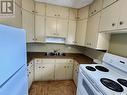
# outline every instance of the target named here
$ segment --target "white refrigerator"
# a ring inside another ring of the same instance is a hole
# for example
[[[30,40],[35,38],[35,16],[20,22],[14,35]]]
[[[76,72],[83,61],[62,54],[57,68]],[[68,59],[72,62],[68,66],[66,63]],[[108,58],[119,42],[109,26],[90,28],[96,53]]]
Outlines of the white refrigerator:
[[[8,26],[7,26],[0,24],[0,95],[28,95],[28,84],[27,73],[26,50],[26,34],[24,30],[22,29],[12,27]]]

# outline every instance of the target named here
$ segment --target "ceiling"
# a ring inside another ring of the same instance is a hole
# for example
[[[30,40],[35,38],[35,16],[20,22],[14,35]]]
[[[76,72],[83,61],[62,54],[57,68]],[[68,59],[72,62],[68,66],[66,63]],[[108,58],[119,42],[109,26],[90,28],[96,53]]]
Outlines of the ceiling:
[[[95,0],[34,0],[37,1],[50,4],[58,5],[68,7],[77,8],[81,8],[93,2]]]

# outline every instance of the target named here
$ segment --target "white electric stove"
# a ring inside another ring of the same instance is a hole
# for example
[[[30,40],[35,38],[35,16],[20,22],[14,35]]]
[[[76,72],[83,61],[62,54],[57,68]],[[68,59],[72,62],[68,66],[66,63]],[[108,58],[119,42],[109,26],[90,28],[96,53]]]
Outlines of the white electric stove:
[[[80,65],[78,81],[77,95],[127,95],[127,58],[125,58],[118,56],[112,54],[106,53],[103,58],[103,60],[102,64],[84,64]]]

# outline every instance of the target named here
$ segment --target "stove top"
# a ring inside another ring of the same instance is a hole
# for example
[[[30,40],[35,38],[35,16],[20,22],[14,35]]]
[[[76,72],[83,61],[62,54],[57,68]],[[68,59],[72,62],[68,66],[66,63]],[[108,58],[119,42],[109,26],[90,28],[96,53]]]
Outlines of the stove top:
[[[123,87],[121,85],[114,81],[110,79],[106,78],[101,78],[100,80],[103,85],[112,90],[118,92],[123,92]]]
[[[96,69],[94,67],[90,66],[86,66],[86,69],[90,71],[96,71]]]
[[[123,79],[117,79],[118,82],[122,85],[126,87],[127,87],[127,80]]]
[[[96,69],[103,72],[109,72],[109,69],[106,68],[102,66],[95,66]]]

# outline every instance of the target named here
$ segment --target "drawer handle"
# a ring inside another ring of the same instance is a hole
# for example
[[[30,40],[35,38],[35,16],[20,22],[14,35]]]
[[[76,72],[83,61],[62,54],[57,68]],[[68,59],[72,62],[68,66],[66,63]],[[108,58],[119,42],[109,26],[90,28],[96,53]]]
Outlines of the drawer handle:
[[[40,66],[39,68],[41,68]]]

